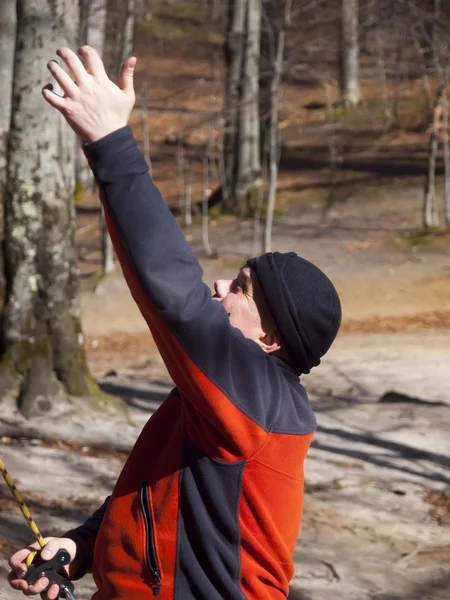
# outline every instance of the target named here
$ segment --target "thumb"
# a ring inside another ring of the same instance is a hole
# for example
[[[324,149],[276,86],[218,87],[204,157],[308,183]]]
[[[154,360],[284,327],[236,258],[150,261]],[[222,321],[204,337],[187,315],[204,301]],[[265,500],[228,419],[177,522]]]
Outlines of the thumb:
[[[43,560],[49,560],[55,556],[55,555],[62,546],[60,538],[56,538],[48,541],[42,550],[40,555]]]
[[[134,69],[137,61],[136,57],[129,57],[123,64],[121,68],[119,86],[121,90],[125,92],[126,95],[134,96],[134,84],[133,86]]]

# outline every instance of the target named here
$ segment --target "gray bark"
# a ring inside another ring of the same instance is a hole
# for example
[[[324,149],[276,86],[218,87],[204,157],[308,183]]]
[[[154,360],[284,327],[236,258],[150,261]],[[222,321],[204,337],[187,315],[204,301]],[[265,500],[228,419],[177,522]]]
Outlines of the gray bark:
[[[74,237],[74,214],[73,197],[74,175],[74,137],[60,116],[42,100],[41,88],[48,80],[47,62],[60,45],[72,46],[78,35],[78,4],[73,0],[36,0],[32,2],[19,0],[17,4],[17,41],[15,58],[13,100],[8,159],[8,180],[6,198],[5,241],[5,268],[7,283],[7,299],[1,322],[1,343],[0,382],[3,398],[16,399],[22,412],[27,416],[40,415],[57,415],[72,408],[71,396],[90,396],[99,393],[86,365],[78,299],[78,275]]]
[[[443,89],[442,86],[437,97],[433,111],[433,117],[430,131],[429,144],[428,169],[425,185],[425,189],[423,205],[423,225],[425,229],[436,227],[439,225],[439,216],[437,208],[435,188],[436,171],[436,167],[439,143],[438,139],[439,133],[439,125],[442,114],[442,95],[445,94],[445,85]]]
[[[217,23],[221,20],[222,16],[223,9],[222,5],[221,0],[208,0],[207,13],[207,21],[213,24]]]
[[[280,139],[279,122],[279,92],[283,69],[283,61],[285,42],[285,32],[290,20],[291,0],[285,0],[285,8],[284,21],[278,33],[274,68],[273,69],[273,77],[270,88],[271,106],[270,112],[269,151],[269,184],[267,210],[264,237],[264,242],[263,253],[271,252],[272,231],[273,225],[273,218],[276,201],[276,194],[278,174],[279,140]]]
[[[114,272],[116,268],[114,260],[114,251],[112,243],[107,227],[105,216],[103,209],[102,210],[100,220],[101,245],[102,255],[102,272],[105,276]]]
[[[207,155],[203,159],[203,187],[202,210],[202,243],[206,256],[211,257],[213,256],[209,238],[209,230],[208,207],[208,203],[210,195],[209,182],[209,161]]]
[[[106,12],[106,0],[80,0],[80,45],[86,44],[92,46],[102,57],[104,48],[105,38]],[[78,142],[76,156],[76,178],[77,186],[80,190],[82,194],[86,191],[92,191],[94,187],[94,182],[92,174],[85,157],[80,142]]]
[[[433,71],[438,65],[437,39],[436,38],[436,24],[440,8],[440,0],[421,0],[417,4],[419,10],[420,24],[420,30],[421,36],[420,43],[426,69]]]
[[[120,65],[132,54],[133,48],[134,31],[136,11],[136,0],[127,0],[127,10],[126,14],[123,38],[122,43],[122,49],[121,56]]]
[[[137,5],[136,0],[127,0],[126,7],[126,12],[122,37],[122,43],[120,51],[118,55],[118,64],[116,65],[117,81],[119,81],[120,70],[123,63],[132,53],[134,32],[134,28]],[[115,271],[114,252],[113,245],[106,226],[104,215],[102,214],[100,231],[101,229],[102,264],[103,274],[109,274]]]
[[[239,150],[239,142],[238,144],[240,91],[244,58],[244,52],[247,0],[229,0],[228,13],[229,20],[226,44],[227,77],[226,96],[226,132],[224,142],[224,182],[228,192],[226,200],[223,204],[224,210],[231,211],[234,207],[237,171],[237,157]]]
[[[192,227],[192,183],[194,171],[192,164],[188,174],[184,196],[184,223],[185,227]]]
[[[444,204],[445,214],[445,221],[447,229],[450,229],[450,145],[448,128],[449,126],[449,109],[448,105],[447,92],[444,90],[443,97],[443,105],[442,128],[444,158],[445,178]]]
[[[257,189],[261,184],[260,137],[259,110],[259,64],[261,21],[261,0],[247,0],[247,32],[241,89],[241,96],[239,116],[239,147],[237,171],[236,193],[238,201],[238,210],[242,217],[248,212],[248,202],[252,196],[257,197]]]
[[[150,139],[149,118],[149,114],[148,107],[147,103],[144,103],[142,109],[142,117],[143,139],[143,153],[148,166],[150,174],[152,174],[152,167],[150,155]]]
[[[4,193],[6,180],[7,158],[8,141],[10,125],[11,113],[13,78],[16,25],[16,0],[3,0],[1,4],[0,37],[0,95],[1,99],[0,108],[0,314],[2,310],[5,298],[5,284],[3,251],[2,247],[4,234]]]
[[[225,180],[228,199],[228,205],[223,201],[223,209],[238,212],[242,217],[247,213],[252,200],[256,199],[261,181],[259,102],[259,74],[261,15],[261,0],[230,0],[228,7],[228,26],[226,46],[227,78],[227,85],[225,106],[226,124],[226,133],[224,147]]]
[[[358,12],[359,4],[358,0],[342,0],[341,15],[342,30],[341,53],[342,53],[341,60],[342,78],[341,83],[343,100],[346,106],[357,106],[361,101],[360,74],[359,25]]]
[[[81,31],[85,30],[85,43],[91,46],[102,56],[104,51],[106,15],[107,1],[105,0],[81,0],[85,3],[87,3],[88,7],[86,17],[86,21],[81,28]]]
[[[210,166],[212,161],[213,145],[213,123],[211,120],[209,127],[208,143],[207,144],[206,154],[203,159],[203,187],[202,210],[202,242],[205,253],[208,257],[213,257],[213,252],[210,244],[209,233],[209,219],[208,215],[209,199],[211,195],[210,182]]]

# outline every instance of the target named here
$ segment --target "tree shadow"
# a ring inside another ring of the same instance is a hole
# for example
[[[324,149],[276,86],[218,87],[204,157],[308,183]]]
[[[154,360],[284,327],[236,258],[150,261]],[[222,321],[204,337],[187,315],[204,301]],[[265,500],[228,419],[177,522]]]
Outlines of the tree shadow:
[[[299,589],[290,588],[289,594],[288,596],[288,600],[313,600],[313,598],[309,595],[308,595],[303,591],[297,590]]]
[[[168,395],[174,386],[169,384],[158,382],[148,382],[147,388],[138,387],[139,384],[134,385],[130,379],[129,384],[122,382],[118,382],[111,380],[107,381],[100,381],[99,385],[102,390],[107,393],[121,398],[128,406],[144,411],[154,412],[162,403]]]
[[[450,572],[445,574],[440,578],[435,578],[429,579],[422,583],[416,586],[410,592],[399,594],[387,592],[373,592],[364,597],[370,598],[370,600],[443,600],[448,598],[447,592],[450,588]],[[305,591],[292,588],[291,589],[287,600],[314,600],[314,596],[309,595]]]
[[[425,461],[448,469],[450,465],[450,457],[440,454],[419,449],[399,443],[381,439],[374,435],[355,433],[336,428],[318,426],[317,430],[318,434],[311,444],[312,448],[360,460],[384,468],[405,473],[432,481],[450,485],[450,478],[437,470],[427,470],[426,466],[421,465],[419,461]],[[385,455],[373,454],[368,451],[352,449],[339,444],[335,445],[321,441],[321,433],[358,444],[362,443],[371,446],[390,451],[392,455]],[[410,461],[412,466],[397,464],[399,460],[403,461]]]
[[[449,598],[450,582],[450,572],[447,572],[440,578],[429,579],[422,584],[416,586],[412,591],[405,595],[401,595],[388,593],[375,594],[371,596],[371,600],[443,600]],[[441,592],[445,593],[445,596],[440,593]]]
[[[353,148],[349,149],[342,163],[339,164],[338,171],[352,171],[370,173],[383,177],[413,176],[426,175],[428,170],[427,157],[423,151],[418,152],[416,146],[406,144],[401,147],[396,146],[395,153],[388,147],[379,147],[376,154],[365,157],[356,156],[357,150]],[[321,170],[330,166],[328,147],[324,145],[313,149],[309,148],[290,148],[288,152],[282,154],[280,162],[280,171],[315,170]],[[444,172],[444,167],[441,163],[437,165],[436,174],[441,176]]]

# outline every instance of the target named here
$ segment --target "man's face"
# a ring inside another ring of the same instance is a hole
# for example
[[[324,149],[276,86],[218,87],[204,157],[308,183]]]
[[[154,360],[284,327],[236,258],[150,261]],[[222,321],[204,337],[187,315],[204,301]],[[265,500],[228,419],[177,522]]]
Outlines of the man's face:
[[[228,313],[231,325],[241,330],[244,336],[255,341],[259,340],[263,334],[263,329],[261,317],[256,302],[262,293],[256,278],[252,275],[250,267],[244,266],[240,270],[237,276],[234,280],[217,280],[214,285],[216,294],[212,297],[219,301]]]

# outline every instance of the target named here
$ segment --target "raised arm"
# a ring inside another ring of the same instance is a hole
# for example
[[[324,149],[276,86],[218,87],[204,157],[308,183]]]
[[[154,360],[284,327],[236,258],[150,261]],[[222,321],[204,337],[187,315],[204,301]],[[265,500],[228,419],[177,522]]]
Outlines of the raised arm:
[[[49,63],[49,68],[65,92],[64,98],[47,89],[43,91],[46,100],[60,111],[71,126],[87,144],[86,153],[98,183],[110,233],[130,289],[151,330],[162,356],[186,406],[185,414],[191,439],[208,439],[217,446],[217,452],[210,446],[208,452],[221,458],[226,445],[228,454],[237,458],[253,454],[264,442],[280,408],[276,398],[287,395],[281,389],[289,385],[276,366],[255,342],[245,338],[241,331],[231,326],[224,306],[212,299],[210,290],[202,281],[202,269],[147,171],[147,166],[126,123],[134,102],[132,79],[135,59],[129,59],[122,68],[120,87],[116,87],[107,77],[100,59],[94,50],[85,47],[80,53],[86,60],[88,72],[76,54],[65,48],[58,52],[71,71],[76,83],[54,62]],[[292,412],[298,410],[292,402]]]

